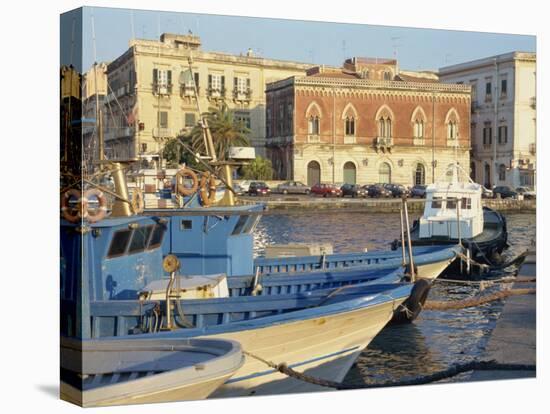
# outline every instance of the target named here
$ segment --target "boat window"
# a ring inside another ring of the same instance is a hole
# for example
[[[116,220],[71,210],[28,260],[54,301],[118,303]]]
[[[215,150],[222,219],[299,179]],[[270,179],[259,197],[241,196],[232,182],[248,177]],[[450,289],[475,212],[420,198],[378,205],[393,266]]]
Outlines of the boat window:
[[[144,227],[140,227],[134,230],[133,234],[128,250],[129,254],[140,252],[144,250],[147,245],[153,226],[148,226]]]
[[[243,229],[242,233],[250,233],[254,229],[260,218],[260,216],[258,215],[251,215]]]
[[[462,198],[461,208],[464,209],[471,209],[471,202],[472,202],[471,198]]]
[[[232,235],[236,235],[240,234],[243,228],[247,221],[249,216],[247,215],[242,215],[244,216],[240,216],[238,221],[232,233]]]
[[[440,197],[433,197],[431,205],[431,208],[436,209],[440,209],[442,206],[442,198]]]
[[[129,242],[132,231],[131,229],[120,230],[115,232],[112,238],[107,257],[109,258],[119,256],[125,253]]]
[[[447,209],[456,209],[457,203],[457,199],[453,198],[449,198],[447,201],[446,206]]]
[[[192,228],[192,220],[182,220],[181,223],[180,229],[183,230],[191,230]]]
[[[154,249],[160,246],[161,245],[165,229],[163,225],[161,225],[157,224],[154,228],[149,242],[148,249]]]

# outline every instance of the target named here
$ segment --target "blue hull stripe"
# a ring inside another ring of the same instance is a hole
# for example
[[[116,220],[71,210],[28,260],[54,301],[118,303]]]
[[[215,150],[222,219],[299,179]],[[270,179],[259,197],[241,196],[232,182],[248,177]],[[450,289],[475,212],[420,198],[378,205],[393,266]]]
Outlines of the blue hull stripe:
[[[290,368],[294,368],[314,362],[322,360],[358,349],[358,345],[354,347],[350,348],[308,360],[289,365]],[[264,371],[253,373],[246,376],[229,379],[229,380],[224,383],[227,384],[234,383],[272,374],[277,370],[272,369]]]

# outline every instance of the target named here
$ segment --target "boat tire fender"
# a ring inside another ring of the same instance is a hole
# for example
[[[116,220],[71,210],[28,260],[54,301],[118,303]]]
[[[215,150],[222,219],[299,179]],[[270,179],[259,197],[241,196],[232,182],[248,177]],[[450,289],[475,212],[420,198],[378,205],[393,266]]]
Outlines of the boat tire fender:
[[[187,168],[183,168],[177,172],[175,176],[176,180],[176,190],[179,195],[184,196],[189,196],[193,194],[197,191],[199,183],[198,178],[195,172]],[[189,189],[183,185],[183,180],[184,178],[192,179],[192,185]]]
[[[396,311],[392,320],[395,323],[409,323],[415,320],[420,313],[429,293],[431,286],[431,282],[425,279],[419,279],[414,285],[409,297]]]

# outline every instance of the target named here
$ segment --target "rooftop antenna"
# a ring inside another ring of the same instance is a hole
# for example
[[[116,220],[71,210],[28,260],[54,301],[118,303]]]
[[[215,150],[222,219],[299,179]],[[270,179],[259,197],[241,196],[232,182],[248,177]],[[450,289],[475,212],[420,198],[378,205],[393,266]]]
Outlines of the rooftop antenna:
[[[135,33],[134,20],[134,14],[133,10],[130,10],[130,18],[131,28],[132,38],[134,41],[135,37]]]

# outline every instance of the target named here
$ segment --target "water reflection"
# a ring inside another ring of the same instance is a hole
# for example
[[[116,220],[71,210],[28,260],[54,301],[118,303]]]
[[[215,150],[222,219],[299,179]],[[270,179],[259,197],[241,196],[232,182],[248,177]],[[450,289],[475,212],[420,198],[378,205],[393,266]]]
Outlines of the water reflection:
[[[447,368],[452,364],[474,360],[483,352],[488,339],[488,335],[494,327],[502,308],[502,302],[494,302],[472,308],[442,312],[438,311],[424,311],[413,324],[386,327],[360,356],[345,380],[346,383],[361,384],[399,380],[428,374]],[[359,251],[367,247],[371,249],[389,249],[389,244],[399,233],[399,219],[397,214],[319,213],[309,216],[265,216],[257,228],[255,243],[255,254],[262,254],[266,245],[277,243],[306,242],[327,242],[333,244],[335,252]],[[510,248],[505,252],[505,257],[512,257],[528,249],[535,236],[536,218],[534,214],[507,214]],[[439,283],[430,291],[430,300],[459,300],[478,293],[477,289],[469,286]],[[497,278],[505,275],[502,271],[493,273],[488,277]],[[509,274],[515,269],[508,269]]]

